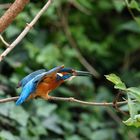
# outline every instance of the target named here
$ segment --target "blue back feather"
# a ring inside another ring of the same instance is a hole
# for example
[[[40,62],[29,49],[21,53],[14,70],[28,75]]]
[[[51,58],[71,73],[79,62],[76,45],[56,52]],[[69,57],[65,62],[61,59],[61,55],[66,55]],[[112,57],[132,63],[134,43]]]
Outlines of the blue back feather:
[[[22,87],[26,85],[26,83],[27,83],[35,77],[40,74],[46,71],[45,69],[41,69],[39,70],[38,70],[34,72],[33,72],[22,79],[19,83],[20,86]]]
[[[20,95],[20,96],[16,102],[16,105],[20,105],[21,104],[29,97],[31,93],[35,91],[36,87],[36,81],[35,83],[33,78],[32,80],[31,80],[24,86]]]
[[[59,71],[61,73],[62,72],[66,72],[71,73],[73,69],[71,68],[64,68]]]
[[[21,104],[35,91],[37,86],[42,80],[45,76],[52,76],[52,75],[57,73],[61,68],[62,70],[62,66],[58,66],[60,67],[56,67],[47,72],[41,72],[41,74],[37,74],[37,75],[33,77],[34,76],[29,76],[29,75],[27,76],[23,79],[21,79],[25,82],[26,81],[28,82],[24,84],[24,86],[22,85],[23,88],[21,93],[20,96],[16,102],[16,105],[20,105]],[[26,79],[30,80],[29,79],[31,80],[29,81],[27,81],[28,80]]]

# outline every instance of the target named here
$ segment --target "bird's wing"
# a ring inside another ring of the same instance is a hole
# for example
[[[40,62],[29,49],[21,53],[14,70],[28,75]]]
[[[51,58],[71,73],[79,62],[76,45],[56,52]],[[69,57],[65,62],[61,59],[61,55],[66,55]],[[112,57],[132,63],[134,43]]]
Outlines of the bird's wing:
[[[44,77],[49,76],[47,77],[55,75],[58,71],[64,67],[65,66],[59,66],[57,67],[56,67],[47,72],[42,72],[44,73],[39,74],[33,78],[26,84],[25,85],[23,88],[21,93],[20,96],[16,102],[16,105],[19,105],[23,103],[31,94],[32,93],[36,90],[38,84],[42,81]]]
[[[19,105],[23,103],[30,95],[30,94],[34,92],[36,88],[36,82],[35,84],[34,79],[31,80],[24,86],[20,95],[20,96],[16,102],[16,105]]]
[[[37,76],[41,76],[40,77],[37,83],[39,84],[44,78],[48,77],[52,77],[56,75],[60,70],[64,68],[63,64],[62,66],[59,66],[52,69],[47,72],[45,72]],[[37,77],[36,76],[36,78],[37,78]]]
[[[46,71],[45,69],[41,69],[39,70],[38,70],[34,72],[33,72],[22,79],[19,83],[17,87],[23,86],[22,87],[26,85],[26,83],[27,83],[35,77],[40,74]]]

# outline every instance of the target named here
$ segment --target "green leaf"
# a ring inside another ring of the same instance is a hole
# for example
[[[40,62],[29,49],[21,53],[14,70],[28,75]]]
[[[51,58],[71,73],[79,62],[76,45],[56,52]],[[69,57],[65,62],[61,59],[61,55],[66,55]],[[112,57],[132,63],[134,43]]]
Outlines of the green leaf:
[[[46,108],[46,106],[39,108],[38,107],[37,113],[40,117],[41,116],[47,117],[51,115],[51,113],[58,107],[54,104],[55,105],[51,104],[51,105],[48,104]]]
[[[106,79],[110,81],[115,84],[117,84],[122,83],[121,79],[116,75],[112,73],[113,74],[105,75]]]
[[[65,139],[68,140],[83,140],[79,135],[73,134],[75,135],[70,136],[67,138]]]
[[[139,17],[135,17],[136,22],[140,27],[140,18]]]
[[[43,126],[49,130],[50,130],[55,133],[58,134],[64,134],[64,132],[62,128],[58,125],[60,122],[60,120],[58,116],[56,115],[52,115],[50,116],[43,121],[42,124]]]
[[[28,117],[29,119],[29,114],[21,107],[15,107],[10,111],[9,115],[11,116],[9,117],[17,121],[20,125],[25,126],[27,125]]]
[[[88,136],[90,137],[90,140],[109,140],[113,139],[113,137],[114,133],[112,129],[105,128],[107,129],[99,129],[98,131],[98,129],[93,132],[92,135]]]
[[[140,27],[139,29],[140,21],[139,17],[135,17],[135,19],[137,22],[133,21],[135,20],[132,21],[126,22],[118,26],[118,31],[124,31],[125,30],[137,33],[140,33]],[[134,43],[134,40],[133,41]]]
[[[19,34],[20,30],[20,29],[13,25],[12,25],[8,27],[6,31],[7,38],[8,36],[9,38]]]
[[[139,5],[138,4],[135,0],[131,0],[130,4],[129,2],[129,7],[133,9],[135,9],[139,11],[140,11]]]
[[[36,111],[37,111],[37,115],[43,117],[48,117],[56,110],[57,106],[54,104],[45,103],[47,102],[45,101],[39,100],[41,101],[36,102],[37,107],[38,107]]]
[[[125,2],[121,0],[113,0],[113,3],[115,7],[118,12],[121,12],[125,6]]]
[[[131,126],[140,127],[140,114],[137,115],[136,116],[135,114],[134,119],[130,118],[127,120],[122,122],[128,126]]]
[[[127,88],[128,93],[132,95],[136,98],[136,100],[140,102],[140,88],[134,87],[129,87],[131,88]]]
[[[58,65],[59,61],[59,60],[61,57],[61,52],[58,47],[58,46],[52,44],[48,44],[44,49],[40,50],[40,52],[36,57],[36,61],[41,64],[42,64],[46,67],[48,67],[48,66],[53,64],[54,65]]]
[[[112,73],[113,74],[105,75],[106,79],[115,84],[115,86],[113,86],[117,89],[126,90],[126,86],[121,80],[118,76]]]
[[[132,101],[130,96],[129,93],[127,93],[128,97],[128,105],[131,119],[134,119],[134,117],[137,113],[137,110],[133,101]]]
[[[119,83],[114,86],[115,89],[126,90],[126,87],[124,83]]]
[[[0,140],[20,140],[18,138],[8,131],[2,130],[0,133]]]

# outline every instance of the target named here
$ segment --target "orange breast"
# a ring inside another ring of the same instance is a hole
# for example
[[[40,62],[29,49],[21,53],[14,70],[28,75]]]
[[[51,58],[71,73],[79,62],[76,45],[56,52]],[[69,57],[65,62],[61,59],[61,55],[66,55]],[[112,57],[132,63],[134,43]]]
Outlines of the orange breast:
[[[56,77],[45,77],[39,84],[37,87],[36,91],[35,92],[35,96],[44,96],[53,90],[61,84],[62,84],[63,81],[56,81]]]

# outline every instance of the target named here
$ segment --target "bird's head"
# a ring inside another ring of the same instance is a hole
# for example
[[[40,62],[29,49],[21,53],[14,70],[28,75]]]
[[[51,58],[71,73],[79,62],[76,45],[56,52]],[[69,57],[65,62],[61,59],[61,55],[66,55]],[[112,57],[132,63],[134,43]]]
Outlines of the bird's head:
[[[75,70],[71,68],[64,68],[60,70],[57,74],[57,79],[59,80],[60,79],[65,81],[66,80],[72,80],[74,77],[79,76],[89,76],[92,74],[88,72]]]

